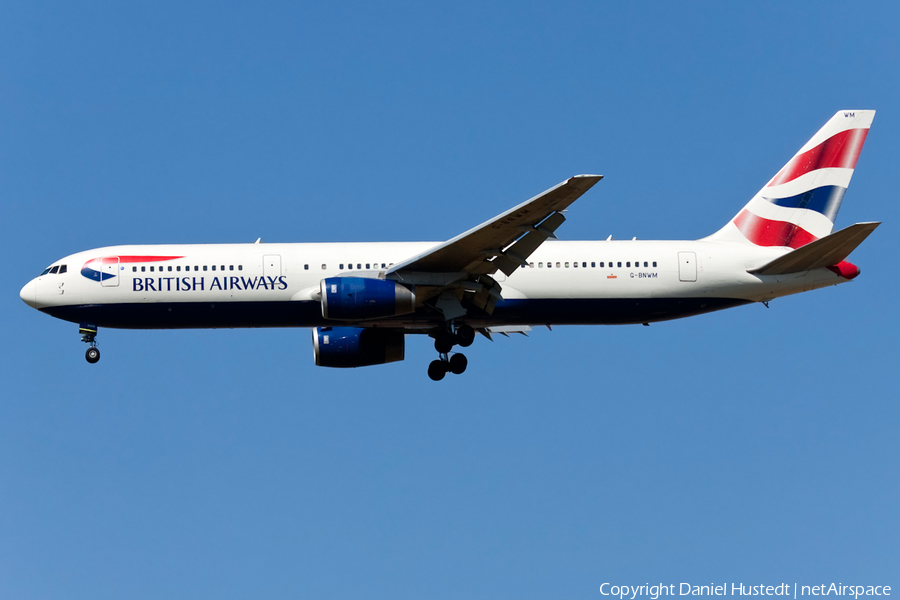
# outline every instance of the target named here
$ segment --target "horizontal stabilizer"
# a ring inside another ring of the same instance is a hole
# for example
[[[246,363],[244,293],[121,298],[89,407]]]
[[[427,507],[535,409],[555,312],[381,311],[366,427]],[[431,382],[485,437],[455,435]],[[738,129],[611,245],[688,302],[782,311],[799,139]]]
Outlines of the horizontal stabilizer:
[[[759,275],[779,275],[799,272],[836,265],[842,261],[879,226],[880,222],[858,223],[805,245],[758,268],[747,271]]]

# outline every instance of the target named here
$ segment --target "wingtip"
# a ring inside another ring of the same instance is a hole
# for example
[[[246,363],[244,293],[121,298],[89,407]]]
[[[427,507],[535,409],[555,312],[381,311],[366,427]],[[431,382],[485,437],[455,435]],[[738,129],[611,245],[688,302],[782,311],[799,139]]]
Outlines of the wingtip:
[[[593,179],[597,181],[601,180],[604,176],[603,175],[589,174],[579,174],[572,177],[572,179]]]

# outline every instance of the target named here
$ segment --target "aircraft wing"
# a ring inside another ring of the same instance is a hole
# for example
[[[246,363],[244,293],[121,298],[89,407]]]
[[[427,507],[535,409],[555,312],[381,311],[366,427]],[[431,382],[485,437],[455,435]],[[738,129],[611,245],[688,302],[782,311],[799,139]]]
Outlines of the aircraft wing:
[[[555,237],[554,232],[566,219],[561,213],[603,177],[598,175],[577,175],[468,231],[421,254],[393,266],[386,274],[388,278],[406,281],[440,285],[472,275],[490,275],[499,270],[508,276],[520,266],[526,263],[526,259],[549,237]]]

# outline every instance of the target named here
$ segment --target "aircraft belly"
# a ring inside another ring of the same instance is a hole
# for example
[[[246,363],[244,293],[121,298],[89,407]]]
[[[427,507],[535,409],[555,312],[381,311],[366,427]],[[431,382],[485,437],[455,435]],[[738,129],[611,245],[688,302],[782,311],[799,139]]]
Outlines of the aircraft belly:
[[[353,325],[406,328],[426,328],[439,324],[434,315],[417,315],[359,323],[338,322],[323,319],[319,302],[276,301],[208,302],[178,302],[93,304],[47,307],[40,309],[57,318],[78,323],[91,323],[100,327],[136,329],[231,328],[344,326]],[[573,299],[520,299],[499,301],[492,315],[473,310],[465,320],[479,326],[502,325],[626,324],[661,321],[710,312],[744,304],[747,300],[728,298],[577,298]]]
[[[701,314],[745,304],[745,300],[729,298],[685,298],[603,298],[520,300],[502,301],[498,303],[487,324],[530,325],[555,324],[559,325],[618,324],[630,324],[661,321]]]

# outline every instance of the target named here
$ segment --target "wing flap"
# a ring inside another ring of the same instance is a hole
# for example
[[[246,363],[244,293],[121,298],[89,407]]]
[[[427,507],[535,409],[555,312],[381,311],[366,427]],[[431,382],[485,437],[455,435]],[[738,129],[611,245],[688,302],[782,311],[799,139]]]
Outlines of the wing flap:
[[[881,222],[870,222],[854,224],[842,230],[819,239],[790,252],[756,269],[748,270],[751,274],[764,275],[779,275],[798,272],[835,265],[842,261],[857,247],[879,226]]]
[[[507,276],[511,275],[518,267],[527,265],[527,260],[534,251],[549,237],[555,238],[555,231],[565,220],[565,216],[559,212],[555,212],[537,226],[527,228],[527,233],[507,248],[491,262]]]

